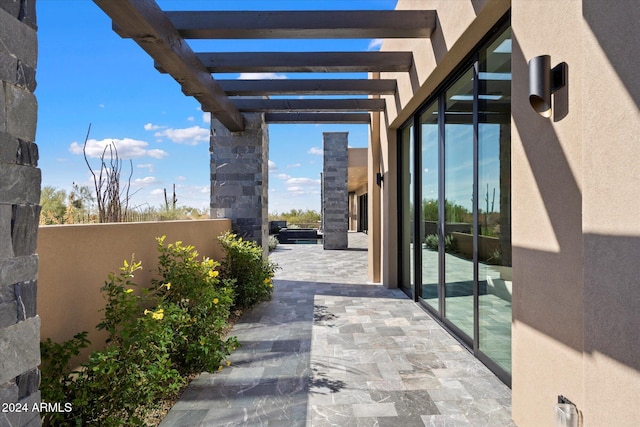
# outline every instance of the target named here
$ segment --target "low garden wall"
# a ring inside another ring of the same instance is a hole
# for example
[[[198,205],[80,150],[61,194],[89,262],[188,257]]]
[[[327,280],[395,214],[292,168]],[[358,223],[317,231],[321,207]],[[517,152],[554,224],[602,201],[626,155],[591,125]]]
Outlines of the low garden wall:
[[[55,343],[71,339],[76,333],[86,330],[92,343],[91,347],[84,350],[83,355],[88,355],[90,351],[104,347],[105,333],[96,331],[94,326],[101,322],[105,301],[100,291],[110,272],[117,272],[125,260],[130,261],[133,254],[143,267],[132,281],[142,286],[151,280],[156,269],[158,255],[156,237],[166,235],[165,244],[182,241],[184,245],[194,245],[201,256],[221,261],[224,253],[216,237],[231,229],[231,221],[226,219],[209,220],[103,224],[40,226],[38,234],[37,251],[39,257],[39,268],[37,306],[41,321],[41,339],[51,338]]]

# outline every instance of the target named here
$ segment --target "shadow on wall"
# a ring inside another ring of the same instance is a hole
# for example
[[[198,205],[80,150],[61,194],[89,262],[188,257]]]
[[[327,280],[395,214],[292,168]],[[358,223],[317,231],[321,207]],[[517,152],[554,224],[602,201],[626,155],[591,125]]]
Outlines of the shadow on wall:
[[[631,339],[640,323],[640,291],[637,286],[637,254],[640,247],[640,237],[584,234],[582,228],[582,193],[552,122],[537,115],[528,104],[528,85],[515,79],[528,75],[527,63],[514,33],[512,41],[512,71],[514,75],[512,117],[534,177],[559,248],[558,252],[544,251],[514,246],[514,280],[519,283],[514,289],[514,302],[513,321],[523,323],[580,352],[604,354],[640,372],[638,340]],[[585,251],[589,254],[589,264],[584,262]],[[518,204],[518,195],[514,193],[514,205]],[[584,266],[571,269],[566,266]]]
[[[637,68],[631,65],[637,63],[638,43],[640,39],[640,8],[637,2],[625,0],[612,0],[604,2],[600,0],[582,0],[582,8],[583,16],[617,74],[620,80],[624,85],[637,106],[640,106],[640,81]]]

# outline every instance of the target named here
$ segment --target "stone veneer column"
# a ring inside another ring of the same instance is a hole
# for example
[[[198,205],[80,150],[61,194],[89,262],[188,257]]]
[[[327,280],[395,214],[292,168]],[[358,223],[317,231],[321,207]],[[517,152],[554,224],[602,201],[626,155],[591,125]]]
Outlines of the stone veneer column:
[[[323,137],[323,146],[324,156],[322,180],[322,199],[323,249],[346,249],[348,245],[348,217],[349,213],[347,180],[348,176],[348,132],[324,132]]]
[[[35,72],[37,57],[37,46],[35,0],[0,0],[0,403],[18,403],[27,405],[28,412],[0,412],[0,425],[23,426],[41,426],[39,412],[31,412],[33,404],[40,402],[40,374],[37,368],[40,362],[40,319],[36,313],[36,300],[38,259],[35,253],[40,209],[40,196],[41,174],[37,167],[38,151],[34,143],[37,117],[37,102],[33,93],[36,87]]]
[[[232,220],[233,231],[244,238],[252,240],[263,246],[265,257],[268,252],[268,127],[264,120],[264,115],[260,113],[244,114],[245,130],[241,132],[231,132],[213,117],[211,121],[210,151],[211,155],[211,218],[227,218]]]

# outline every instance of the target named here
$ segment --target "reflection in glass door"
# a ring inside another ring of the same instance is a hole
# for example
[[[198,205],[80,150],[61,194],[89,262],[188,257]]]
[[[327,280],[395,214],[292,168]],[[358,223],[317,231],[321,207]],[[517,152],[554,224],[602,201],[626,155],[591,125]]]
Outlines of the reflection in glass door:
[[[506,25],[479,49],[465,66],[436,92],[428,104],[407,122],[399,134],[400,206],[401,283],[406,293],[415,298],[457,335],[488,366],[506,383],[510,383],[511,363],[511,205],[510,124],[511,84],[511,29]]]
[[[401,216],[399,235],[400,233],[400,257],[401,273],[400,286],[410,297],[414,297],[415,279],[414,224],[413,220],[414,210],[414,185],[412,177],[415,176],[414,169],[414,150],[413,125],[405,127],[401,132],[399,156],[400,198],[401,203],[400,210],[402,217]]]
[[[510,113],[511,95],[511,31],[507,30],[484,50],[480,52],[479,69],[478,185],[479,189],[478,206],[478,281],[479,291],[478,314],[479,330],[478,345],[480,350],[507,372],[511,372],[511,217]]]
[[[421,264],[422,278],[419,290],[421,299],[435,310],[439,312],[439,250],[440,244],[439,233],[439,144],[438,111],[439,102],[436,101],[431,105],[420,115],[421,175],[421,207],[420,236],[422,241],[421,256]]]
[[[445,265],[445,318],[450,321],[472,340],[474,336],[474,283],[473,238],[474,139],[473,112],[473,69],[471,68],[460,77],[446,93],[444,157],[445,164],[444,175],[444,190],[445,194],[444,205],[445,224],[444,231]]]

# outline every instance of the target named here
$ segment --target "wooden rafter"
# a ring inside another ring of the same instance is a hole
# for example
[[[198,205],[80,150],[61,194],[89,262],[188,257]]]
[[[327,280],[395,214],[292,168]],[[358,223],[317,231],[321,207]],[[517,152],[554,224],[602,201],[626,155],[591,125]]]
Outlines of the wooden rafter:
[[[363,52],[233,52],[197,53],[197,57],[207,68],[209,72],[216,73],[258,72],[404,72],[409,71],[413,60],[412,52],[379,52],[375,51]],[[164,71],[161,64],[156,64],[159,70]]]
[[[194,97],[201,103],[202,109],[213,114],[231,131],[238,131],[243,130],[244,124],[242,116],[181,36],[163,12],[154,1],[136,0],[93,0],[112,19],[116,32],[122,36],[131,38],[146,51],[163,70],[171,75],[182,87],[182,91],[186,94]]]
[[[325,124],[330,123],[337,124],[369,124],[371,120],[369,113],[333,113],[321,112],[317,113],[301,112],[288,112],[282,113],[279,112],[275,113],[265,113],[265,120],[267,123],[278,124],[290,124],[294,123],[317,124]]]
[[[307,39],[312,38],[429,38],[436,25],[436,11],[381,10],[317,11],[194,11],[166,12],[168,17],[184,39],[243,39],[260,38],[264,39],[285,38]]]
[[[218,80],[218,83],[229,96],[251,96],[274,95],[354,95],[395,94],[397,84],[395,80],[340,79],[294,79],[272,80]]]
[[[239,110],[245,112],[286,112],[297,111],[320,112],[349,112],[372,111],[381,111],[385,109],[385,101],[382,99],[258,99],[252,98],[250,99],[233,99],[234,103]]]

